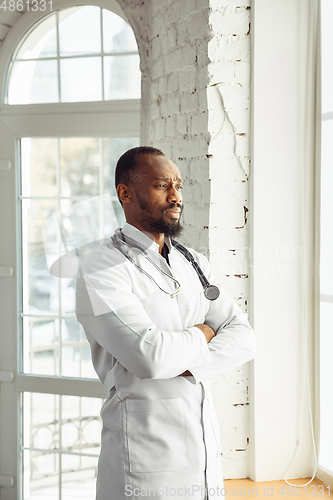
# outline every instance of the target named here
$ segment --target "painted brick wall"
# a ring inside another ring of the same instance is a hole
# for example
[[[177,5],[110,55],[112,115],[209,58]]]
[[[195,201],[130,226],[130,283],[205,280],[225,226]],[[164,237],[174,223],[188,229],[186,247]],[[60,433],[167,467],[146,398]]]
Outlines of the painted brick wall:
[[[218,0],[154,0],[150,3],[149,54],[147,65],[149,72],[149,108],[143,108],[143,113],[150,113],[146,122],[148,142],[161,149],[177,163],[185,180],[184,197],[185,208],[183,221],[186,228],[182,238],[184,243],[197,249],[209,256],[213,269],[230,295],[246,310],[248,297],[247,253],[248,241],[247,223],[248,211],[248,181],[250,170],[249,147],[250,47],[250,3]],[[221,429],[222,460],[225,477],[248,477],[249,417],[248,390],[249,366],[245,366],[212,378],[213,394]]]
[[[137,39],[141,60],[142,82],[142,125],[141,142],[159,147],[178,164],[185,182],[184,197],[186,204],[183,215],[185,229],[183,239],[184,243],[200,249],[208,256],[209,236],[210,196],[209,163],[208,151],[209,143],[207,86],[208,82],[208,43],[211,36],[209,28],[209,0],[145,0],[118,0],[133,28]],[[194,231],[198,227],[201,231]]]
[[[248,210],[250,163],[250,145],[249,141],[250,117],[250,1],[210,0],[211,10],[209,20],[212,36],[208,45],[209,63],[208,67],[209,75],[208,95],[209,107],[209,131],[211,135],[209,147],[210,164],[209,175],[211,180],[210,205],[209,243],[211,265],[227,291],[240,305],[243,311],[247,311],[247,305],[249,289],[248,282],[248,215]],[[247,477],[249,469],[249,429],[250,425],[249,398],[249,364],[214,377],[212,381],[213,394],[221,429],[222,461],[225,477]]]
[[[250,1],[222,0],[148,0],[144,2],[123,1],[123,7],[137,34],[143,72],[142,135],[143,142],[160,148],[177,164],[186,183],[183,192],[185,206],[183,220],[185,228],[181,241],[209,256],[214,271],[227,291],[246,312],[248,297],[248,281],[247,264],[248,232],[247,228],[250,163],[249,153],[250,63]],[[249,367],[244,366],[212,378],[212,390],[221,430],[222,461],[225,478],[247,477],[249,468],[249,403],[248,399]]]
[[[208,75],[208,42],[210,35],[208,28],[209,6],[208,0],[185,0],[181,2],[175,0],[151,1],[152,8],[150,73],[151,79],[151,98],[148,134],[151,143],[160,148],[178,164],[185,182],[183,193],[186,201],[183,217],[185,228],[183,241],[190,246],[208,248],[209,234],[209,210],[210,194],[208,148],[210,136],[208,129],[207,89]],[[201,231],[193,231],[198,226]]]

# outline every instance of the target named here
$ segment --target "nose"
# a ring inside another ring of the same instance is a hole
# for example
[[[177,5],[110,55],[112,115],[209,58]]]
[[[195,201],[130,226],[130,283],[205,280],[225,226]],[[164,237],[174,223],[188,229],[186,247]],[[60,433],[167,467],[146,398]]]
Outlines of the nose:
[[[181,204],[182,202],[182,194],[180,189],[176,189],[175,187],[171,187],[168,193],[167,199],[168,203],[177,203]]]

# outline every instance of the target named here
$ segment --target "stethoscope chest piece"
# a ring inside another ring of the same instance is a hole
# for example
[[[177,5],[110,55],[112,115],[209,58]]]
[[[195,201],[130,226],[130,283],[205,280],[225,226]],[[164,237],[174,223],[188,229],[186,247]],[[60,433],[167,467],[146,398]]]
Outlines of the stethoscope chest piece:
[[[204,290],[204,294],[206,298],[212,301],[217,299],[219,297],[220,293],[219,289],[218,287],[214,285],[209,284],[205,286]]]

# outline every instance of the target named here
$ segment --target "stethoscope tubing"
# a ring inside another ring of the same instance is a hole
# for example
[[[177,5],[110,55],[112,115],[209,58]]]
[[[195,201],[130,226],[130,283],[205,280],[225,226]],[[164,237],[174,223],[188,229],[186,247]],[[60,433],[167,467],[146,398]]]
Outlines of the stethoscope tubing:
[[[160,272],[169,278],[173,280],[176,286],[175,290],[171,292],[166,291],[162,289],[152,276],[136,263],[134,259],[123,251],[119,242],[119,239],[117,235],[115,235],[111,238],[113,242],[118,249],[133,265],[154,282],[161,291],[168,294],[172,298],[180,292],[181,286],[179,282],[172,276],[165,272],[149,257],[148,252],[136,244],[132,244],[132,246],[140,250],[148,261]],[[126,242],[123,238],[121,241],[126,244]]]
[[[117,230],[111,239],[116,247],[133,265],[154,282],[161,291],[168,294],[172,298],[178,294],[181,288],[180,283],[174,277],[163,271],[149,256],[147,251],[140,246],[131,238],[127,236],[128,243],[121,232],[121,230]],[[161,288],[152,276],[137,264],[133,258],[123,251],[121,243],[125,243],[127,246],[131,246],[141,251],[146,258],[158,271],[174,281],[176,288],[173,292],[168,292]],[[200,267],[194,259],[191,253],[182,245],[174,240],[170,239],[172,244],[192,265],[196,272],[203,287],[205,297],[211,301],[215,300],[220,296],[220,292],[218,287],[210,284],[202,271]],[[121,238],[117,235],[117,231],[121,234]]]
[[[192,265],[195,270],[202,285],[204,290],[204,294],[207,299],[212,301],[217,299],[220,294],[219,288],[215,285],[210,284],[200,267],[189,250],[185,247],[176,241],[171,239],[172,244]]]

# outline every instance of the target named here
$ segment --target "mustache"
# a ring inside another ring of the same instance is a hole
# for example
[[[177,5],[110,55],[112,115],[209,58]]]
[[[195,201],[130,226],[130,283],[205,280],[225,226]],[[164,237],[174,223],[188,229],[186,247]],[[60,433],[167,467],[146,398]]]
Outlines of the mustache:
[[[164,212],[177,208],[180,209],[180,213],[182,213],[184,206],[183,204],[178,203],[175,203],[171,204],[167,207],[165,208]]]

